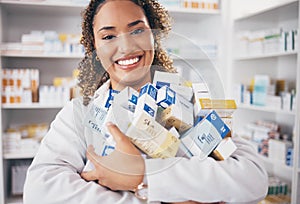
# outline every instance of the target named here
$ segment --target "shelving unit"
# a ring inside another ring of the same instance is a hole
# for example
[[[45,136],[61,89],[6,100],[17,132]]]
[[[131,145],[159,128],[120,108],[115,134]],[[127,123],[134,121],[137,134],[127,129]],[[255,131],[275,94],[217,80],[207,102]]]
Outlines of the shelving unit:
[[[274,58],[282,56],[297,55],[297,51],[287,51],[285,52],[268,53],[266,53],[258,55],[254,55],[238,56],[234,59],[236,60],[248,60],[255,59],[270,58]]]
[[[299,154],[300,143],[299,138],[300,134],[299,129],[300,124],[299,120],[300,116],[299,108],[300,72],[299,60],[300,54],[300,50],[279,52],[272,52],[257,54],[252,54],[244,53],[238,49],[238,41],[236,37],[237,32],[246,30],[253,31],[278,28],[289,29],[294,29],[299,28],[300,17],[298,0],[282,0],[282,1],[270,2],[268,6],[264,5],[256,10],[242,16],[235,18],[233,14],[231,17],[232,30],[230,31],[229,38],[233,48],[230,52],[232,54],[231,61],[228,65],[228,70],[231,76],[228,80],[231,88],[231,92],[233,92],[235,84],[250,84],[251,77],[254,77],[255,74],[264,74],[274,78],[286,79],[291,87],[296,89],[297,95],[297,100],[296,109],[289,111],[277,109],[265,106],[258,106],[239,104],[234,117],[233,130],[236,134],[242,134],[242,127],[249,123],[259,119],[261,120],[274,121],[280,124],[282,128],[280,132],[292,135],[294,131],[293,143],[294,151],[293,167],[282,164],[275,160],[271,160],[266,157],[262,158],[269,173],[278,177],[291,184],[291,203],[300,203]],[[237,8],[233,6],[240,6],[239,1],[233,1],[231,6],[232,12]],[[245,1],[243,7],[245,10],[249,6],[254,5],[252,1]],[[266,3],[258,0],[255,4]]]
[[[45,104],[34,103],[30,104],[2,104],[2,109],[58,109],[64,107],[61,105],[53,105],[49,104],[51,105]]]
[[[35,156],[36,152],[37,151],[31,151],[33,152],[28,152],[12,153],[4,153],[3,156],[4,159],[31,159]]]
[[[287,115],[291,115],[295,116],[296,114],[296,112],[294,111],[284,110],[271,108],[267,107],[251,105],[239,104],[238,108],[241,109],[257,111],[269,112],[271,113]]]
[[[22,53],[18,54],[1,54],[2,57],[22,58],[54,58],[71,59],[79,59],[83,58],[83,55],[75,54],[63,54],[65,53],[57,54],[53,53],[45,54],[47,53],[41,54],[27,54]]]
[[[32,30],[52,30],[62,33],[74,33],[76,34],[81,32],[81,21],[80,14],[84,7],[83,5],[60,1],[26,2],[16,1],[0,0],[0,43],[20,42],[21,34],[28,33]],[[13,105],[11,104],[1,104],[0,100],[1,111],[0,112],[0,132],[1,136],[0,145],[0,203],[22,203],[22,196],[12,196],[10,192],[10,171],[11,165],[15,160],[30,159],[34,158],[35,152],[17,153],[2,154],[2,134],[11,123],[15,123],[20,124],[25,122],[46,121],[51,122],[56,114],[62,106],[58,105],[26,104]],[[60,77],[71,75],[73,69],[77,67],[78,63],[83,56],[81,55],[70,55],[61,53],[39,54],[28,54],[24,53],[14,54],[4,52],[0,54],[0,65],[1,69],[8,68],[14,68],[31,67],[40,69],[40,85],[51,84],[53,79],[58,73]],[[174,19],[173,33],[187,37],[186,39],[192,38],[197,40],[204,39],[212,40],[217,39],[216,44],[222,41],[220,33],[222,19],[222,15],[220,11],[211,11],[188,9],[169,9],[171,15]],[[183,62],[199,67],[200,65],[209,63],[210,59],[204,55],[199,56],[187,56],[173,59],[176,66],[181,66]],[[218,61],[221,56],[218,56],[212,60]],[[214,23],[213,27],[209,26]],[[203,29],[205,27],[210,29]]]
[[[53,30],[57,32],[66,33],[79,34],[81,31],[80,25],[81,21],[80,13],[84,6],[70,3],[64,3],[60,1],[52,2],[29,2],[7,1],[0,1],[0,20],[1,24],[0,43],[19,42],[23,33],[28,33],[32,30]],[[10,191],[11,187],[10,180],[11,176],[10,169],[14,162],[20,160],[31,160],[34,156],[37,150],[15,153],[6,153],[2,154],[2,132],[12,124],[21,124],[43,122],[50,123],[54,118],[56,114],[63,105],[47,105],[37,103],[29,104],[1,104],[1,107],[1,119],[0,129],[1,135],[0,148],[1,152],[0,171],[0,203],[22,203],[22,196],[12,196]],[[40,72],[40,84],[45,85],[52,84],[53,77],[63,77],[72,76],[73,69],[77,67],[78,63],[83,56],[76,54],[53,53],[31,54],[25,53],[13,54],[2,52],[0,60],[1,64],[1,68],[37,68]]]

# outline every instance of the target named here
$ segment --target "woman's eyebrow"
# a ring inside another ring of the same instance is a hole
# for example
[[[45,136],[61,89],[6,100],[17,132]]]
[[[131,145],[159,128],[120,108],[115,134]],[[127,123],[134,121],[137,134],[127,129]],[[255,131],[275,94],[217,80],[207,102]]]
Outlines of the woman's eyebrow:
[[[128,24],[128,27],[132,27],[140,23],[146,24],[145,23],[143,20],[137,20],[135,21],[134,21]]]
[[[101,28],[96,32],[99,32],[103,30],[112,30],[116,28],[113,26],[105,26]]]
[[[128,24],[128,26],[129,28],[134,26],[140,23],[146,24],[145,23],[143,20],[137,20],[135,21],[134,21]],[[101,28],[96,32],[99,32],[103,30],[112,30],[116,28],[113,26],[105,26]]]

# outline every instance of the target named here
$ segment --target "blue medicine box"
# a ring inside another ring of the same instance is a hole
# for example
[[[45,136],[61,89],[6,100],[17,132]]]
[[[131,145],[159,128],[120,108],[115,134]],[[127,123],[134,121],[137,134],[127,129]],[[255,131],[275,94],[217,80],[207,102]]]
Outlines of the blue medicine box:
[[[157,95],[157,90],[155,86],[150,83],[145,84],[140,90],[139,99],[142,95],[147,94],[153,98],[154,100],[155,101],[156,101]]]
[[[176,103],[176,92],[172,90],[172,89],[167,86],[164,86],[159,89],[158,90],[157,98],[156,102],[158,106],[160,106],[164,108],[166,108],[171,105]]]

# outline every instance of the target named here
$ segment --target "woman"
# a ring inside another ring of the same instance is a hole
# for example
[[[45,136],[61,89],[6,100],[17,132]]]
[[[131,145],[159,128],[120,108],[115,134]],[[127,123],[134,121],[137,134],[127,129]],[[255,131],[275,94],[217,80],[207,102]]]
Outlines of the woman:
[[[24,191],[24,203],[112,203],[126,203],[130,204],[151,202],[156,203],[164,202],[168,203],[225,202],[243,203],[248,202],[254,203],[260,200],[265,196],[267,189],[267,175],[261,164],[257,159],[254,149],[241,138],[232,137],[238,148],[231,158],[220,162],[210,158],[200,161],[196,156],[189,159],[181,158],[155,159],[143,159],[140,152],[114,124],[106,124],[116,143],[116,148],[114,152],[104,157],[98,156],[90,145],[103,145],[103,138],[84,125],[84,119],[94,101],[101,101],[109,89],[120,90],[129,85],[137,90],[146,83],[151,81],[154,71],[158,70],[171,72],[175,71],[170,60],[161,48],[160,40],[170,29],[169,18],[167,13],[156,0],[111,0],[103,1],[91,0],[83,16],[83,35],[82,42],[86,50],[86,56],[80,64],[79,84],[83,90],[83,99],[74,99],[62,109],[53,122],[49,131],[43,140],[40,149],[28,171]],[[82,171],[88,158],[94,165],[95,169],[90,171]],[[139,186],[143,190],[136,190]]]

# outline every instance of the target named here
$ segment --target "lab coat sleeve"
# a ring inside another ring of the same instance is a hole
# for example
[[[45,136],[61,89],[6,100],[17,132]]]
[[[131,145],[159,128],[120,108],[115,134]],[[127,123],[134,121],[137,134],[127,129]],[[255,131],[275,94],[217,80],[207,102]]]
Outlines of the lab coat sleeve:
[[[192,200],[200,202],[216,202],[223,201],[231,203],[256,203],[264,198],[267,192],[268,186],[268,177],[261,160],[257,157],[257,153],[251,144],[247,141],[237,136],[232,138],[238,148],[231,157],[223,161],[217,161],[210,157],[200,160],[197,156],[190,159],[183,158],[149,159],[146,160],[146,168],[148,184],[148,192],[149,200],[158,200],[166,202],[171,202],[188,200]]]
[[[24,194],[23,199],[25,204],[41,204],[54,203],[58,204],[73,203],[91,204],[96,203],[109,203],[119,204],[124,203],[139,204],[143,202],[135,197],[132,192],[114,192],[107,189],[94,182],[87,182],[80,177],[80,173],[85,165],[86,155],[86,139],[84,135],[83,118],[85,109],[80,100],[72,100],[58,113],[47,134],[41,143],[39,150],[32,163],[27,173],[24,189]]]

